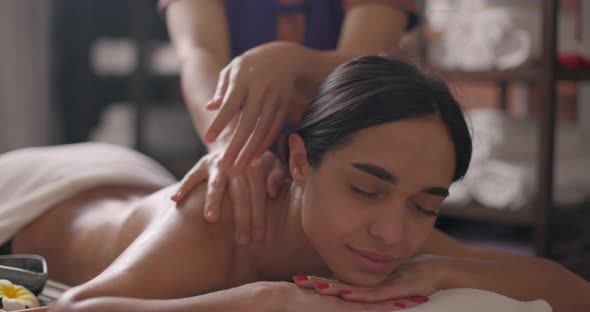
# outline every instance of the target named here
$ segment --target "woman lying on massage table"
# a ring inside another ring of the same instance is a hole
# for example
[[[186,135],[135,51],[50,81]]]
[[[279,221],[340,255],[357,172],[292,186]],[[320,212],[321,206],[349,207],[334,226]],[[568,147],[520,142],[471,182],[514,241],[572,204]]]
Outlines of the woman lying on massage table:
[[[239,246],[234,242],[233,203],[227,196],[223,199],[219,223],[207,224],[202,218],[207,184],[199,185],[176,206],[170,199],[178,188],[176,184],[160,190],[106,185],[83,192],[59,204],[18,233],[13,240],[13,252],[39,253],[47,258],[54,278],[70,284],[84,283],[70,290],[49,309],[57,311],[315,311],[393,310],[419,304],[436,291],[453,288],[476,288],[491,291],[524,301],[543,299],[550,303],[555,311],[581,311],[589,308],[590,285],[552,261],[538,258],[512,256],[471,249],[433,230],[434,222],[451,183],[465,175],[471,154],[471,144],[467,127],[459,106],[444,83],[426,77],[409,64],[388,57],[362,57],[341,66],[326,79],[317,98],[310,104],[297,131],[289,137],[288,165],[292,183],[283,187],[276,199],[268,200],[265,240]],[[297,284],[257,281],[285,281],[295,279]],[[307,276],[333,276],[336,281]]]

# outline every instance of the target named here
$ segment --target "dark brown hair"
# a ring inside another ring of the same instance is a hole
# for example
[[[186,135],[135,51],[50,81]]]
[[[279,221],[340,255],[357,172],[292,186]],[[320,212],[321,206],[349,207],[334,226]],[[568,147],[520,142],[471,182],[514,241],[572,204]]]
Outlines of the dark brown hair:
[[[455,155],[455,169],[453,181],[458,180],[464,176],[468,168],[472,150],[472,144],[468,128],[460,106],[451,93],[447,85],[442,81],[429,76],[410,63],[388,56],[363,56],[350,61],[340,66],[324,80],[318,94],[310,104],[303,116],[300,126],[296,131],[304,140],[310,166],[318,166],[326,152],[339,145],[346,144],[355,132],[370,127],[399,120],[428,115],[438,115],[446,125],[454,145]]]

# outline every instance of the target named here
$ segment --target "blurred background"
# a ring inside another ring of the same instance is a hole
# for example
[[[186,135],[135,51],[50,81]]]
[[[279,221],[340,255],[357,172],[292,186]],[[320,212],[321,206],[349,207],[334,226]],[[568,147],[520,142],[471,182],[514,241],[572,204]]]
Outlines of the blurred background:
[[[590,276],[590,1],[577,0],[432,0],[420,2],[421,25],[402,39],[402,56],[421,64],[450,83],[471,121],[475,150],[470,171],[464,181],[455,185],[438,224],[440,228],[473,244],[521,254],[537,254],[554,258],[586,279]],[[110,142],[134,148],[155,158],[180,178],[205,151],[195,133],[181,96],[178,73],[178,59],[169,43],[164,14],[158,10],[156,0],[1,0],[0,6],[0,154],[22,147],[92,141]]]

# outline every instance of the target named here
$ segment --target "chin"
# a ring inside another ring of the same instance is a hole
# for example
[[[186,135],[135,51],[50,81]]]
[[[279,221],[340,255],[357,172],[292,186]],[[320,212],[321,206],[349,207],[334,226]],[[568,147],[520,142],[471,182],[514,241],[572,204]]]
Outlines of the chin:
[[[388,278],[389,274],[372,274],[360,271],[353,268],[349,268],[338,272],[334,270],[333,273],[336,279],[344,283],[364,287],[374,287],[384,282]]]

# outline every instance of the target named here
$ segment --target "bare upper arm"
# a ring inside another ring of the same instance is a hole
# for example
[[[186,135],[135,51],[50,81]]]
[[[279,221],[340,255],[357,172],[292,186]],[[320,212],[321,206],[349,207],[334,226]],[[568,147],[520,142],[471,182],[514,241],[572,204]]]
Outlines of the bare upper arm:
[[[222,215],[219,222],[215,224],[206,224],[202,217],[206,184],[202,184],[194,190],[178,209],[172,207],[172,201],[168,200],[170,207],[162,207],[167,212],[160,214],[111,266],[97,277],[89,282],[78,287],[76,291],[76,300],[104,296],[146,298],[175,298],[191,296],[225,288],[229,278],[233,261],[233,226],[230,212]],[[232,212],[228,207],[221,210]]]
[[[338,46],[338,50],[345,50],[359,55],[380,53],[388,51],[397,46],[400,38],[404,32],[407,21],[407,13],[402,10],[389,5],[381,4],[366,4],[362,5],[356,5],[347,10],[343,23]]]
[[[196,1],[177,1],[170,4],[167,10],[167,24],[169,33],[176,50],[182,60],[195,51],[200,49],[208,51],[222,62],[222,64],[227,64],[231,58],[229,39],[229,29],[225,9],[225,1],[221,0],[200,0]]]

